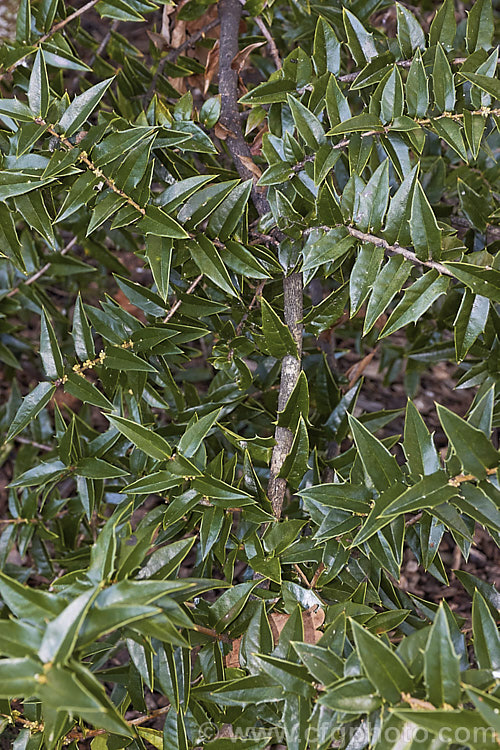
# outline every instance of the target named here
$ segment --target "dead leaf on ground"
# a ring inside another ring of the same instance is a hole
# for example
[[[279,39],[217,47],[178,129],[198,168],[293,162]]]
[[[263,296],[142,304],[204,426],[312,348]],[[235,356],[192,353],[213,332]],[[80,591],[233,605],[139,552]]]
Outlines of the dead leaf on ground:
[[[319,629],[323,624],[325,617],[325,613],[323,609],[316,607],[312,607],[302,612],[304,632],[304,643],[316,644],[323,634]],[[275,647],[279,640],[281,632],[291,615],[285,613],[273,612],[268,617]],[[239,655],[242,638],[236,638],[232,644],[232,649],[224,658],[224,663],[225,667],[240,667]]]
[[[143,311],[131,303],[122,290],[118,290],[113,296],[114,300],[125,310],[132,315],[140,320],[145,323],[146,319]]]

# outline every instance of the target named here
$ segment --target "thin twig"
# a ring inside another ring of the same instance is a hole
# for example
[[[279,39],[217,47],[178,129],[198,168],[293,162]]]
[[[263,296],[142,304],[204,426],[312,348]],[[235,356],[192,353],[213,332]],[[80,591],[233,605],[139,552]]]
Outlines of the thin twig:
[[[170,702],[169,704],[142,715],[126,722],[130,726],[138,726],[167,713],[170,708]],[[82,732],[77,730],[73,730],[66,735],[66,738],[70,740],[79,742],[80,741],[87,740],[100,735],[107,734],[108,730],[104,729],[95,729]]]
[[[359,69],[350,73],[341,75],[337,77],[337,81],[348,83],[355,81],[358,76],[363,70]],[[400,60],[395,62],[397,66],[405,69],[410,68],[413,61],[412,57],[411,59]],[[449,61],[451,65],[460,65],[466,62],[467,58],[460,57]]]
[[[239,0],[220,0],[219,5],[220,35],[219,70],[219,91],[221,99],[221,108],[220,123],[228,132],[228,136],[225,142],[240,177],[245,180],[253,179],[252,199],[260,217],[269,211],[269,204],[263,192],[256,187],[256,175],[246,166],[253,161],[252,154],[243,134],[238,105],[238,72],[232,67],[233,61],[239,50],[238,38],[242,9]]]
[[[49,452],[54,450],[54,447],[49,446],[49,445],[30,440],[26,438],[20,436],[16,436],[13,441],[23,444],[29,445],[43,451]]]
[[[312,586],[307,577],[301,569],[299,565],[296,563],[294,563],[293,567],[307,588],[311,588]]]
[[[0,75],[0,79],[12,72],[22,63],[24,59],[42,44],[63,28],[70,22],[95,6],[99,0],[91,0],[79,9],[75,11],[64,19],[58,22],[46,33],[39,38],[32,46],[29,52],[23,57],[11,65]]]
[[[291,333],[297,348],[297,356],[288,354],[283,358],[281,372],[280,386],[278,400],[278,411],[280,412],[284,410],[300,375],[301,367],[303,326],[301,322],[303,317],[303,278],[301,273],[294,273],[283,279],[284,304],[284,313],[285,321]],[[275,431],[275,442],[271,458],[270,475],[268,487],[268,495],[272,505],[275,516],[280,518],[285,495],[287,483],[285,479],[279,476],[283,464],[292,447],[294,435],[289,429],[278,425]]]
[[[238,325],[235,332],[238,337],[241,333],[244,325],[248,317],[250,312],[255,305],[258,299],[262,294],[263,289],[266,283],[266,279],[265,279],[257,285],[254,295],[248,307]]]
[[[414,516],[405,523],[405,527],[408,528],[414,525],[422,518],[423,512],[421,511]]]
[[[254,20],[256,24],[265,38],[271,55],[277,69],[281,69],[282,64],[278,49],[274,39],[267,27],[263,21],[259,16],[255,16]]]
[[[176,48],[170,51],[165,59],[170,62],[175,62],[180,55],[187,49],[191,48],[199,41],[205,37],[208,32],[219,25],[219,18],[215,18],[200,29],[192,34],[181,44]]]
[[[246,166],[252,162],[252,155],[243,134],[238,106],[238,72],[231,66],[239,50],[238,39],[242,7],[239,0],[221,0],[219,4],[220,32],[219,77],[219,90],[221,97],[221,112],[220,123],[230,132],[225,142],[241,179],[253,179],[252,199],[258,213],[262,217],[270,210],[266,195],[257,188],[255,174]],[[284,306],[285,321],[294,339],[297,349],[296,356],[286,355],[282,362],[278,402],[278,410],[283,411],[299,376],[301,367],[303,300],[303,282],[301,273],[294,273],[283,278]],[[279,476],[282,465],[291,448],[293,441],[293,433],[286,428],[277,426],[275,432],[275,445],[272,452],[268,491],[275,517],[280,518],[286,490],[287,481]],[[281,242],[284,237],[279,231],[275,231],[276,241]]]
[[[316,570],[311,581],[311,587],[313,590],[316,586],[319,578],[321,574],[325,569],[326,567],[324,563],[320,562],[317,569]]]
[[[414,122],[422,127],[431,126],[435,121],[443,119],[451,119],[458,122],[463,119],[464,113],[445,113],[432,118],[415,119]],[[365,138],[380,135],[388,135],[392,130],[391,125],[381,126],[381,129],[375,129],[359,133],[361,138]],[[306,164],[315,160],[317,154],[307,154],[301,161],[290,167],[291,172],[299,172]],[[491,115],[500,116],[500,109],[484,107],[478,110],[469,111],[471,115],[480,115],[485,117]],[[350,142],[350,138],[345,138],[330,147],[334,150],[338,150],[349,146]]]
[[[434,269],[443,275],[453,277],[452,272],[447,269],[444,265],[438,262],[430,260],[425,261],[418,258],[414,252],[397,244],[392,245],[384,239],[369,233],[362,232],[351,226],[347,226],[346,228],[350,235],[364,242],[371,243],[386,250],[386,251],[401,255],[413,263],[422,265]],[[332,229],[327,227],[322,227],[326,230]]]
[[[378,349],[377,345],[374,349],[366,355],[358,362],[351,366],[346,372],[346,376],[350,377],[348,385],[348,390],[350,390],[360,378],[365,369],[372,360],[376,353]]]
[[[89,67],[91,66],[97,57],[102,56],[111,38],[113,32],[116,31],[120,23],[120,20],[116,20],[111,24],[111,28],[106,32],[97,49],[89,62]]]
[[[113,179],[106,176],[99,167],[94,164],[88,156],[86,152],[82,151],[78,156],[78,160],[82,162],[93,174],[104,182],[108,188],[125,200],[125,202],[137,210],[143,217],[146,213],[145,208],[139,205],[131,196],[127,195],[124,191],[117,187]],[[60,144],[68,151],[72,150],[77,147],[71,143],[66,137],[58,133],[52,125],[48,125],[42,118],[35,118],[35,121],[38,125],[47,126],[47,132],[57,139]]]
[[[57,23],[45,34],[38,40],[37,45],[39,45],[46,41],[56,33],[66,26],[66,25],[86,12],[96,5],[99,0],[89,0],[89,2],[71,14],[61,21]]]
[[[232,641],[227,634],[219,633],[211,628],[196,624],[193,628],[198,632],[207,635],[220,641],[226,643],[232,643]]]
[[[51,262],[48,262],[31,276],[24,281],[23,281],[21,285],[17,286],[11,290],[9,292],[6,296],[9,298],[12,297],[19,292],[22,288],[30,285],[34,283],[49,270],[51,266]],[[77,238],[75,237],[60,251],[59,255],[63,256],[68,253],[71,249],[77,242]]]
[[[219,25],[219,20],[217,17],[196,32],[191,35],[181,44],[177,48],[173,49],[159,61],[155,73],[153,74],[152,81],[146,93],[145,98],[146,104],[146,109],[155,92],[158,79],[163,73],[165,66],[170,62],[176,62],[177,58],[186,50],[192,47],[208,33],[212,29]]]
[[[162,322],[167,323],[171,319],[177,310],[182,304],[182,300],[177,300],[172,307]],[[191,284],[186,291],[186,294],[191,294],[199,283],[203,277],[203,274],[200,274]]]
[[[453,486],[458,487],[462,482],[472,481],[478,479],[472,474],[461,474],[450,479],[448,483]],[[490,476],[494,475],[497,471],[498,467],[494,468],[486,468],[486,475]]]

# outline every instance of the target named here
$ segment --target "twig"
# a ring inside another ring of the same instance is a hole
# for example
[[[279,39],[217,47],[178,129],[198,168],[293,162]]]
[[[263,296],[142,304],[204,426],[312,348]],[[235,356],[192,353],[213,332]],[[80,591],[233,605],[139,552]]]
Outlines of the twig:
[[[242,7],[239,0],[222,0],[219,4],[220,32],[219,89],[221,97],[221,124],[230,132],[226,142],[229,151],[239,175],[244,179],[253,179],[252,199],[258,213],[261,217],[269,211],[269,204],[264,194],[257,189],[255,176],[247,166],[253,158],[243,134],[238,106],[238,72],[231,66],[238,52],[238,38]],[[283,279],[285,321],[291,332],[297,347],[297,356],[286,355],[282,362],[278,404],[278,410],[283,410],[292,392],[300,373],[302,344],[303,284],[301,273],[293,273]],[[277,426],[275,432],[275,445],[272,453],[268,491],[275,517],[280,518],[287,485],[286,480],[279,477],[280,470],[293,442],[293,434],[286,428]],[[273,232],[279,242],[284,236],[278,232]]]
[[[43,451],[49,452],[54,450],[54,448],[48,445],[34,441],[28,439],[20,436],[16,436],[13,441],[23,444],[29,445]]]
[[[100,179],[116,194],[123,198],[128,204],[134,208],[143,216],[145,215],[145,208],[139,205],[131,196],[127,195],[124,191],[117,187],[113,179],[106,176],[91,160],[84,150],[78,155],[78,160],[82,162],[94,175]],[[34,122],[40,125],[47,126],[47,132],[57,139],[64,148],[69,151],[74,149],[75,147],[66,137],[58,133],[52,125],[48,125],[42,118],[35,118]]]
[[[22,283],[22,285],[19,285],[14,288],[6,295],[8,298],[12,297],[20,291],[23,287],[28,286],[34,283],[42,276],[48,271],[51,266],[51,262],[48,262],[36,272]],[[77,238],[75,237],[60,251],[59,255],[63,256],[68,253],[71,249],[77,242]]]
[[[408,528],[414,525],[422,518],[423,512],[421,511],[414,516],[405,523],[405,527]]]
[[[215,18],[193,34],[175,49],[168,53],[167,57],[165,59],[170,62],[175,62],[178,57],[187,49],[194,46],[199,41],[211,30],[219,25],[219,18]]]
[[[111,24],[111,28],[107,31],[105,35],[101,41],[96,51],[89,62],[89,66],[91,66],[97,57],[102,56],[111,38],[113,32],[116,31],[120,23],[120,20],[116,20]]]
[[[220,38],[219,67],[219,90],[221,98],[221,108],[220,123],[230,132],[225,142],[240,177],[245,180],[253,179],[252,199],[260,217],[269,211],[269,204],[263,193],[256,186],[256,178],[247,165],[254,160],[243,134],[238,106],[238,73],[232,66],[233,61],[239,51],[238,40],[242,7],[239,0],[221,0],[219,4]]]
[[[256,304],[257,300],[262,294],[263,289],[266,283],[266,280],[264,280],[257,285],[257,286],[253,297],[247,309],[237,327],[235,332],[238,337],[241,333],[244,325],[248,317],[250,312]]]
[[[89,2],[71,14],[61,21],[57,23],[45,34],[38,40],[37,44],[40,45],[52,36],[63,28],[69,23],[76,18],[80,16],[90,9],[96,5],[99,0],[89,0]]]
[[[347,226],[346,228],[350,235],[365,242],[370,243],[383,248],[387,251],[401,255],[413,263],[422,265],[436,270],[441,274],[453,277],[452,272],[447,269],[444,265],[438,262],[430,260],[426,261],[419,259],[414,252],[397,244],[392,245],[385,240],[369,233],[362,232],[351,226]],[[332,229],[327,227],[322,227],[325,229]]]
[[[267,27],[263,21],[259,16],[255,16],[254,20],[256,24],[265,38],[271,55],[277,69],[281,69],[282,64],[278,49],[274,39],[271,34]]]
[[[126,722],[130,726],[138,726],[145,723],[150,720],[167,713],[170,708],[170,703],[167,705],[135,718]],[[66,738],[73,741],[81,741],[105,734],[109,731],[105,729],[95,729],[92,730],[81,732],[77,730],[73,730],[66,735]]]
[[[376,346],[373,350],[366,355],[358,362],[351,366],[346,372],[346,376],[350,377],[348,385],[348,390],[350,390],[361,376],[365,369],[372,360],[375,355],[377,351],[378,347]]]
[[[320,561],[320,563],[314,574],[310,584],[312,589],[316,587],[318,580],[321,574],[325,569],[326,567],[324,563]]]
[[[182,304],[182,300],[177,300],[172,307],[162,322],[167,323],[171,319],[177,310]],[[191,284],[186,291],[186,294],[191,294],[199,283],[203,277],[203,274],[200,274]]]
[[[461,474],[450,479],[448,483],[453,486],[458,487],[461,483],[478,479],[472,474]],[[498,467],[494,468],[486,468],[486,475],[490,476],[494,475],[497,471]]]
[[[294,563],[293,567],[307,588],[312,588],[312,585],[309,581],[307,577],[301,569],[299,565],[296,563]]]
[[[211,30],[219,25],[219,19],[216,18],[194,33],[179,46],[171,51],[159,61],[151,83],[145,96],[146,109],[156,90],[156,87],[159,76],[163,74],[163,70],[168,62],[176,62],[177,58],[187,49],[193,46]]]
[[[296,384],[301,371],[302,341],[303,326],[301,322],[303,315],[303,278],[301,273],[295,273],[283,279],[284,303],[284,313],[285,321],[294,339],[297,349],[297,356],[288,354],[283,358],[278,403],[278,411],[283,411]],[[280,518],[286,490],[286,480],[278,475],[293,443],[293,433],[287,428],[277,426],[275,432],[275,443],[271,459],[270,475],[268,487],[268,493],[275,516]]]
[[[219,633],[211,628],[195,624],[194,628],[196,631],[209,636],[218,640],[225,643],[232,643],[232,640],[225,634]]]
[[[443,119],[451,119],[458,122],[464,118],[464,113],[450,113],[447,112],[432,118],[415,119],[414,122],[423,127],[432,126],[433,122]],[[391,125],[381,126],[381,129],[371,130],[360,133],[360,137],[364,138],[379,135],[386,135],[392,131]],[[312,162],[316,159],[316,154],[307,154],[301,161],[290,167],[291,172],[299,172],[308,162]],[[485,116],[493,115],[497,116],[500,115],[500,109],[495,108],[484,107],[478,110],[469,111],[471,115],[478,115]],[[350,138],[345,138],[330,147],[334,150],[338,150],[349,146]]]
[[[24,59],[42,44],[63,28],[70,22],[95,6],[99,0],[91,0],[80,8],[75,11],[64,19],[55,24],[48,32],[43,35],[34,43],[29,51],[25,56],[18,60],[6,69],[0,76],[1,79],[13,71],[22,63]]]
[[[338,76],[337,81],[348,83],[353,82],[358,76],[362,69],[359,69],[350,73]],[[405,68],[410,68],[413,61],[413,59],[406,59],[394,62],[398,67]],[[459,65],[464,63],[467,58],[460,57],[462,58],[456,58],[450,61],[449,60],[450,64],[455,65]]]

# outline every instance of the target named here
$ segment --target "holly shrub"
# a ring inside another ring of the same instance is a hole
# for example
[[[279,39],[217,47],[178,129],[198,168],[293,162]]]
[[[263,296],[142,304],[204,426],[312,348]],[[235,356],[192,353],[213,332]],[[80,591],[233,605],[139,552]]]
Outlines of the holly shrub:
[[[0,326],[2,462],[6,488],[0,540],[0,715],[4,741],[17,750],[68,747],[117,748],[286,748],[494,749],[500,733],[500,640],[495,620],[500,597],[492,583],[460,570],[453,574],[471,599],[471,619],[414,594],[400,579],[403,554],[445,590],[450,574],[439,553],[443,535],[467,561],[478,525],[497,544],[500,538],[499,454],[493,433],[500,425],[500,261],[498,228],[500,92],[491,0],[476,0],[467,12],[448,1],[416,7],[384,0],[182,0],[92,0],[75,8],[62,0],[20,0],[15,37],[0,49]],[[446,376],[440,394],[464,389],[470,407],[464,416],[438,403],[434,426],[425,423],[417,404],[437,365]],[[377,365],[388,406],[393,382],[404,383],[408,407],[373,410],[369,375]]]

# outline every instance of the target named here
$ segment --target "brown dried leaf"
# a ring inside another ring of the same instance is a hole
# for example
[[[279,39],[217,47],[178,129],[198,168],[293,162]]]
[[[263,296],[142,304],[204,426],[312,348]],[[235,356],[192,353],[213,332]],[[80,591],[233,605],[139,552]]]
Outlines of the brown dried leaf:
[[[263,136],[268,130],[267,122],[266,124],[260,128],[255,137],[250,147],[250,151],[253,156],[260,156],[262,152],[262,146]]]
[[[217,40],[208,54],[207,61],[205,68],[204,95],[206,95],[212,80],[215,74],[218,70],[219,64],[219,41]]]
[[[149,30],[145,30],[148,36],[158,50],[163,51],[167,49],[170,45],[168,40],[161,34]]]
[[[260,169],[254,162],[252,158],[244,156],[238,156],[239,159],[244,165],[252,174],[257,180],[263,175]]]
[[[248,61],[249,55],[258,48],[266,44],[264,42],[257,42],[249,45],[243,49],[239,51],[232,61],[231,67],[238,72],[238,76],[242,72],[246,65]]]
[[[176,19],[171,35],[170,44],[171,48],[175,50],[179,47],[185,42],[186,38],[186,21]]]
[[[217,138],[221,140],[225,140],[229,137],[234,138],[236,137],[234,133],[229,129],[223,125],[218,121],[214,127],[214,131]]]
[[[224,666],[227,668],[240,668],[239,658],[239,654],[241,643],[241,636],[233,641],[232,645],[232,649],[224,658]]]
[[[409,693],[402,693],[402,699],[411,706],[412,709],[421,710],[436,710],[436,707],[430,702],[412,697]]]
[[[323,634],[319,629],[323,624],[325,617],[325,613],[322,608],[312,607],[307,610],[302,611],[302,615],[304,631],[304,642],[311,644],[316,644]],[[272,612],[269,616],[269,622],[273,638],[274,645],[277,645],[282,630],[290,617],[287,613]],[[224,663],[226,667],[240,667],[239,654],[241,643],[241,638],[238,638],[233,641],[231,651],[224,658]]]

